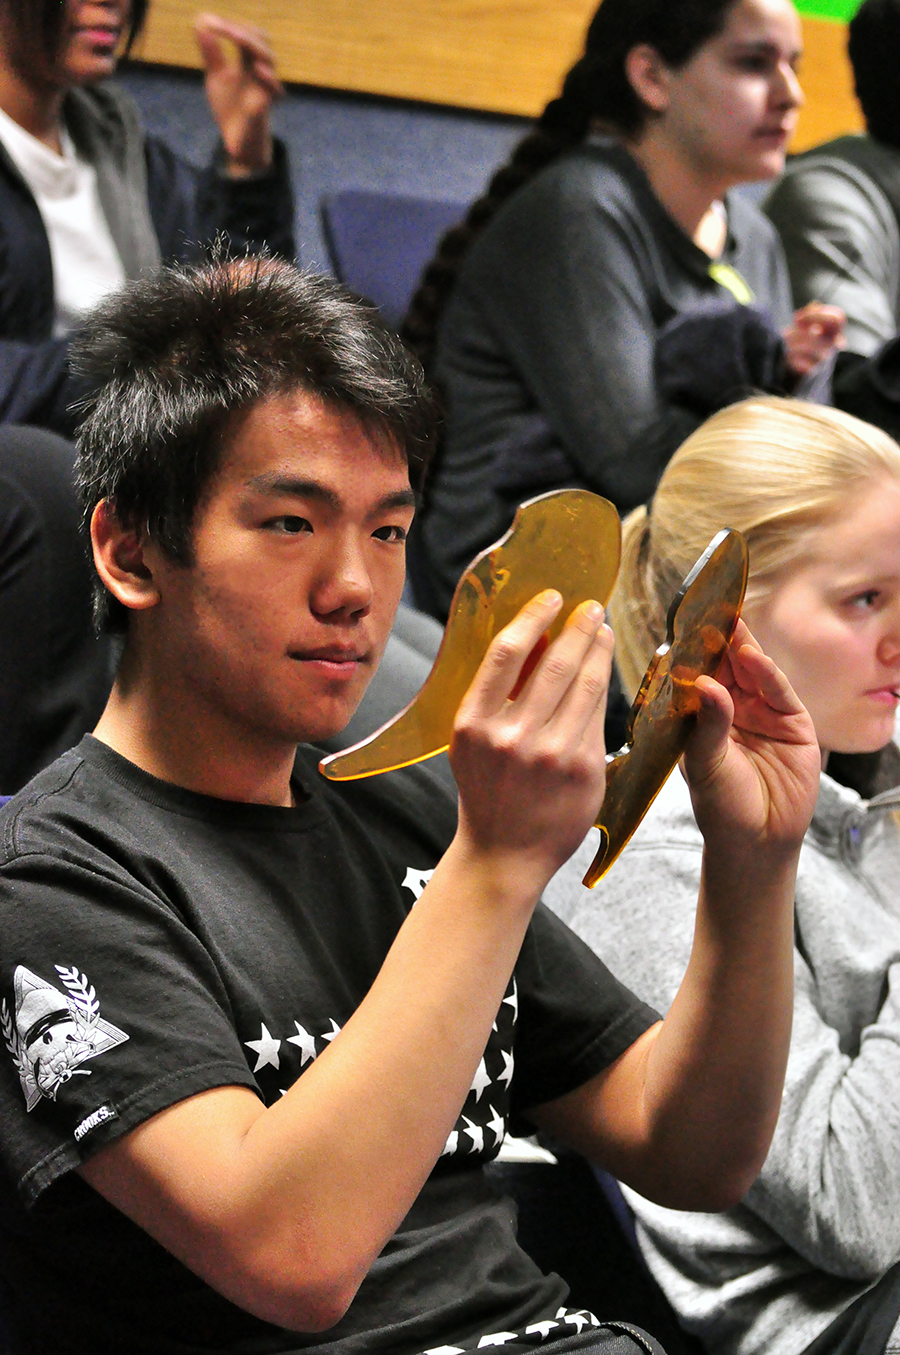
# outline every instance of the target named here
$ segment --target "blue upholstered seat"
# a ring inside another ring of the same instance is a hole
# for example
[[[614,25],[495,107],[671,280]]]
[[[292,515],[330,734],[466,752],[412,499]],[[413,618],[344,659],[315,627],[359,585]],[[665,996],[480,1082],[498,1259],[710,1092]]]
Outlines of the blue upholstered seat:
[[[442,234],[461,219],[467,209],[465,204],[414,198],[407,196],[349,190],[326,196],[321,203],[325,234],[335,275],[351,288],[374,302],[392,327],[399,328],[414,290]]]

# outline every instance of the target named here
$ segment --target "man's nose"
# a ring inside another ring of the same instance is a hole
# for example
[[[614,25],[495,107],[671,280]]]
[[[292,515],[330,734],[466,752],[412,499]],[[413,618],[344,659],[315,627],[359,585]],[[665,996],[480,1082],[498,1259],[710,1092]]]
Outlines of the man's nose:
[[[311,601],[314,612],[322,617],[337,614],[353,615],[369,610],[373,596],[373,584],[364,551],[356,543],[344,542],[337,551],[329,552],[329,558],[318,575],[312,594]]]

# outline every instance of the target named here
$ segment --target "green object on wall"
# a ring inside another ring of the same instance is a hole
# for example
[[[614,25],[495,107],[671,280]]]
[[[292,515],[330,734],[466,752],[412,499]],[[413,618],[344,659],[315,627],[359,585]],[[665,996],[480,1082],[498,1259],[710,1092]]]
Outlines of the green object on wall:
[[[839,22],[847,22],[853,17],[860,6],[861,0],[795,0],[796,6],[800,13],[810,17]]]

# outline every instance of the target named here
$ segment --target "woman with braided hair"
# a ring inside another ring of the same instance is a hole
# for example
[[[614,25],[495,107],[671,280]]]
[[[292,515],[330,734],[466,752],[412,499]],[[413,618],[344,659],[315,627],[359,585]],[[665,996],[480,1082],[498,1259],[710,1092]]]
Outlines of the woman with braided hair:
[[[446,236],[413,301],[404,333],[445,395],[445,443],[431,480],[421,532],[434,611],[445,612],[457,579],[470,558],[508,527],[517,503],[546,489],[577,484],[604,493],[624,512],[649,498],[668,458],[704,416],[752,388],[777,391],[808,375],[840,342],[841,312],[813,304],[793,320],[789,286],[776,233],[752,204],[727,192],[738,184],[778,176],[802,98],[796,75],[801,46],[800,22],[790,0],[604,0],[588,30],[585,53],[567,75],[563,88],[460,226]]]

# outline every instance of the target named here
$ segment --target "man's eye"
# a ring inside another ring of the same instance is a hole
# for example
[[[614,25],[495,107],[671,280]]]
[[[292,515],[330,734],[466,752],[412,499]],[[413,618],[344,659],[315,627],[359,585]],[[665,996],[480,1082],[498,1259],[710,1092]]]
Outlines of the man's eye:
[[[858,610],[863,611],[871,609],[875,604],[879,597],[879,590],[872,589],[863,592],[856,595],[849,600],[852,607]]]
[[[376,529],[373,535],[376,539],[388,542],[397,543],[402,543],[406,541],[407,537],[407,533],[405,529],[396,525],[391,525]]]
[[[289,535],[297,535],[313,531],[309,521],[299,516],[285,515],[270,520],[266,525],[271,529]]]

